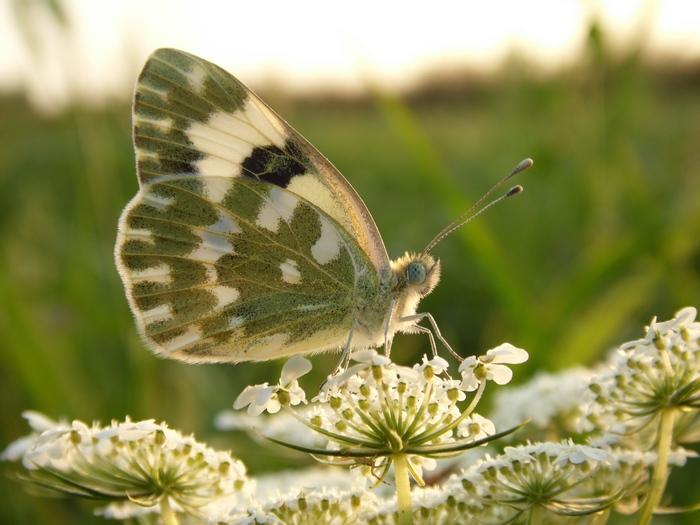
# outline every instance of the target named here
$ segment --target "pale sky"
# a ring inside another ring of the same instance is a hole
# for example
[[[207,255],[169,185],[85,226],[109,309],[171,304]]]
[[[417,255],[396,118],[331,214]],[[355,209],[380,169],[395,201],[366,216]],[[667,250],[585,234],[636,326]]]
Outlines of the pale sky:
[[[168,46],[183,49],[221,65],[253,88],[269,81],[293,91],[316,89],[362,90],[368,77],[396,88],[408,86],[438,66],[483,69],[495,68],[513,50],[545,68],[559,67],[577,59],[590,17],[597,13],[609,36],[620,47],[632,45],[642,35],[644,45],[653,54],[669,54],[687,61],[700,59],[700,2],[693,0],[428,0],[422,2],[370,0],[337,1],[323,0],[64,0],[72,28],[64,34],[36,0],[26,16],[28,32],[21,33],[10,0],[0,3],[0,90],[26,88],[35,104],[48,109],[60,108],[69,96],[98,101],[108,96],[129,97],[137,72],[153,48]],[[27,42],[27,33],[35,39],[34,54]]]

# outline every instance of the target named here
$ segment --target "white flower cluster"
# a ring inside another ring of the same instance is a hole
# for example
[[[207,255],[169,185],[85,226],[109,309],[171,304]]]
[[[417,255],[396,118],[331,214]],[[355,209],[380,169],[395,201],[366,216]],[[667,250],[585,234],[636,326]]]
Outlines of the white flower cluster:
[[[143,507],[151,507],[166,501],[176,509],[189,511],[207,504],[216,499],[233,495],[242,491],[249,483],[243,463],[232,458],[229,453],[216,451],[162,424],[156,424],[153,420],[113,422],[108,427],[90,426],[77,420],[69,424],[53,422],[35,413],[28,413],[27,418],[36,432],[10,446],[3,454],[3,459],[21,459],[27,474],[35,483],[55,493],[119,502],[131,502]]]
[[[586,516],[587,523],[591,514],[602,512],[621,501],[632,500],[634,504],[648,481],[648,467],[655,459],[652,454],[635,454],[611,449],[605,445],[599,447],[574,444],[570,439],[559,443],[540,443],[506,448],[502,455],[486,458],[451,478],[444,484],[445,494],[470,512],[471,523],[558,523],[557,519],[567,518],[561,523],[577,523],[574,516]]]
[[[697,310],[693,308],[685,308],[677,313],[673,320],[657,323],[655,318],[648,327],[645,338],[623,344],[612,356],[604,372],[594,377],[590,383],[579,428],[584,431],[593,431],[623,435],[628,439],[641,440],[642,446],[651,444],[656,438],[657,425],[653,424],[665,410],[678,409],[675,422],[674,439],[678,442],[695,442],[700,440],[698,414],[700,390],[700,323],[695,321]]]
[[[354,351],[352,358],[356,364],[328,380],[320,394],[314,398],[310,410],[292,413],[309,428],[327,439],[327,448],[313,450],[314,455],[332,464],[356,464],[368,467],[368,473],[376,477],[378,484],[385,479],[397,453],[406,454],[411,476],[423,485],[422,470],[434,468],[436,458],[450,457],[495,435],[495,427],[489,420],[472,413],[487,381],[491,379],[500,384],[508,382],[513,374],[505,364],[523,363],[527,358],[527,352],[506,343],[480,357],[465,360],[460,368],[461,380],[446,378],[447,362],[439,356],[410,368],[394,364],[387,357],[374,350]],[[295,380],[309,370],[308,361],[300,357],[294,357],[285,364],[279,385],[275,388],[264,385],[246,388],[236,401],[235,408],[247,406],[249,414],[259,414],[264,410],[275,412],[305,400]],[[479,389],[467,409],[460,407],[466,393]]]
[[[332,523],[604,523],[612,509],[638,515],[638,522],[647,525],[661,505],[670,466],[683,466],[694,454],[679,447],[679,443],[700,442],[700,328],[694,308],[685,308],[669,322],[652,322],[643,339],[622,345],[604,367],[543,376],[496,398],[498,427],[474,411],[489,380],[503,385],[513,377],[508,365],[526,361],[527,352],[506,344],[461,363],[459,379],[449,378],[446,361],[436,356],[411,367],[399,366],[373,350],[354,352],[352,366],[327,380],[319,394],[308,403],[297,379],[311,369],[308,360],[297,356],[286,361],[279,384],[246,387],[233,406],[247,409],[248,414],[220,416],[219,427],[243,428],[256,424],[269,441],[307,452],[326,463],[362,467],[354,471],[326,466],[290,475],[277,474],[257,484],[247,478],[243,463],[152,421],[114,422],[105,428],[80,422],[56,423],[36,413],[25,414],[35,432],[7,447],[0,459],[23,461],[23,477],[36,486],[61,493],[101,499],[113,502],[100,513],[106,517],[143,523],[230,525]],[[454,458],[466,450],[508,435],[526,441],[521,434],[509,433],[531,416],[534,420],[527,430],[540,441],[504,448],[503,453],[472,460],[456,475],[457,463],[437,470],[424,480],[422,471],[435,469],[437,459]],[[579,431],[601,436],[583,446],[569,438],[574,420]],[[410,487],[410,476],[419,486]]]

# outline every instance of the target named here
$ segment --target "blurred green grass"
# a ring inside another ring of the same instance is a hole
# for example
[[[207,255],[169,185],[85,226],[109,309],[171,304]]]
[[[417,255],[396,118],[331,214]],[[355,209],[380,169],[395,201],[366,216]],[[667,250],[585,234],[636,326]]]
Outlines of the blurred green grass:
[[[420,251],[439,230],[464,211],[523,158],[532,156],[536,165],[517,180],[526,187],[524,194],[499,206],[443,242],[433,251],[443,262],[442,284],[421,303],[421,311],[431,311],[454,348],[464,355],[478,354],[506,340],[528,350],[532,359],[515,373],[519,382],[535,371],[591,364],[616,344],[637,336],[654,314],[665,320],[685,305],[700,306],[700,75],[686,68],[650,64],[635,53],[614,59],[593,52],[576,67],[547,76],[531,72],[526,63],[515,60],[493,77],[440,79],[401,100],[377,91],[371,100],[290,100],[273,96],[267,98],[274,108],[328,157],[357,189],[375,218],[392,259],[407,250]],[[242,439],[216,433],[211,426],[215,413],[230,406],[245,385],[274,380],[282,363],[192,366],[156,359],[139,343],[113,262],[113,245],[119,213],[136,190],[127,101],[100,111],[74,107],[55,117],[38,116],[19,96],[0,98],[0,233],[0,385],[0,447],[27,432],[20,411],[33,408],[51,416],[95,420],[156,418],[242,457],[258,472],[289,461],[282,450],[258,450]],[[19,484],[3,478],[0,523],[97,522],[82,503],[38,499],[25,494]],[[392,357],[409,364],[429,350],[427,337],[398,336]],[[337,355],[313,358],[318,374],[332,370]],[[700,496],[689,489],[684,497]]]

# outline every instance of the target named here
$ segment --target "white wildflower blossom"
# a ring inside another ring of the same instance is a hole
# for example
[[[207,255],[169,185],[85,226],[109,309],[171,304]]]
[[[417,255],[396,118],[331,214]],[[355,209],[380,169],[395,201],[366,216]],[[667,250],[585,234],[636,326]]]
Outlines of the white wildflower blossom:
[[[16,461],[21,459],[27,450],[33,447],[42,433],[49,431],[61,431],[70,429],[70,425],[65,422],[57,422],[40,413],[35,411],[28,410],[21,413],[33,431],[28,435],[23,437],[9,444],[6,448],[0,455],[0,460],[5,461]]]
[[[477,414],[474,415],[463,420],[458,427],[458,436],[469,438],[475,441],[480,440],[492,435],[496,433],[496,428],[493,422]]]
[[[576,465],[582,464],[587,461],[602,462],[608,460],[609,454],[605,450],[586,445],[574,444],[570,438],[566,443],[566,447],[561,447],[563,448],[554,462],[555,465],[561,465],[570,462]]]
[[[254,386],[247,386],[235,401],[234,408],[238,409],[248,406],[248,414],[255,416],[265,411],[272,414],[278,412],[283,405],[296,405],[306,402],[305,392],[300,388],[297,379],[311,370],[311,363],[306,359],[300,356],[292,356],[283,367],[279,383],[272,388],[266,383]]]
[[[513,373],[511,369],[504,365],[511,364],[520,364],[526,362],[529,356],[525,350],[516,347],[508,343],[505,343],[495,348],[488,350],[486,355],[477,357],[473,356],[466,358],[460,366],[459,371],[462,377],[461,388],[467,391],[471,391],[476,390],[481,383],[488,380],[492,380],[499,385],[503,385],[508,383],[512,379]]]

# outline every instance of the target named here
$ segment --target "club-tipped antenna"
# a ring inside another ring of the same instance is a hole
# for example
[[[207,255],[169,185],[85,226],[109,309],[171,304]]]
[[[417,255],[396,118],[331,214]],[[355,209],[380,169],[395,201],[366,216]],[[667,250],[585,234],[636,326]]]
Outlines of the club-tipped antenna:
[[[481,207],[484,201],[506,182],[514,176],[532,166],[533,162],[530,158],[526,158],[517,165],[508,175],[495,185],[485,194],[466,212],[442,230],[427,246],[423,251],[423,255],[427,253],[446,237],[455,231],[468,223],[492,206],[523,191],[522,186],[516,186],[512,188],[500,197]]]

